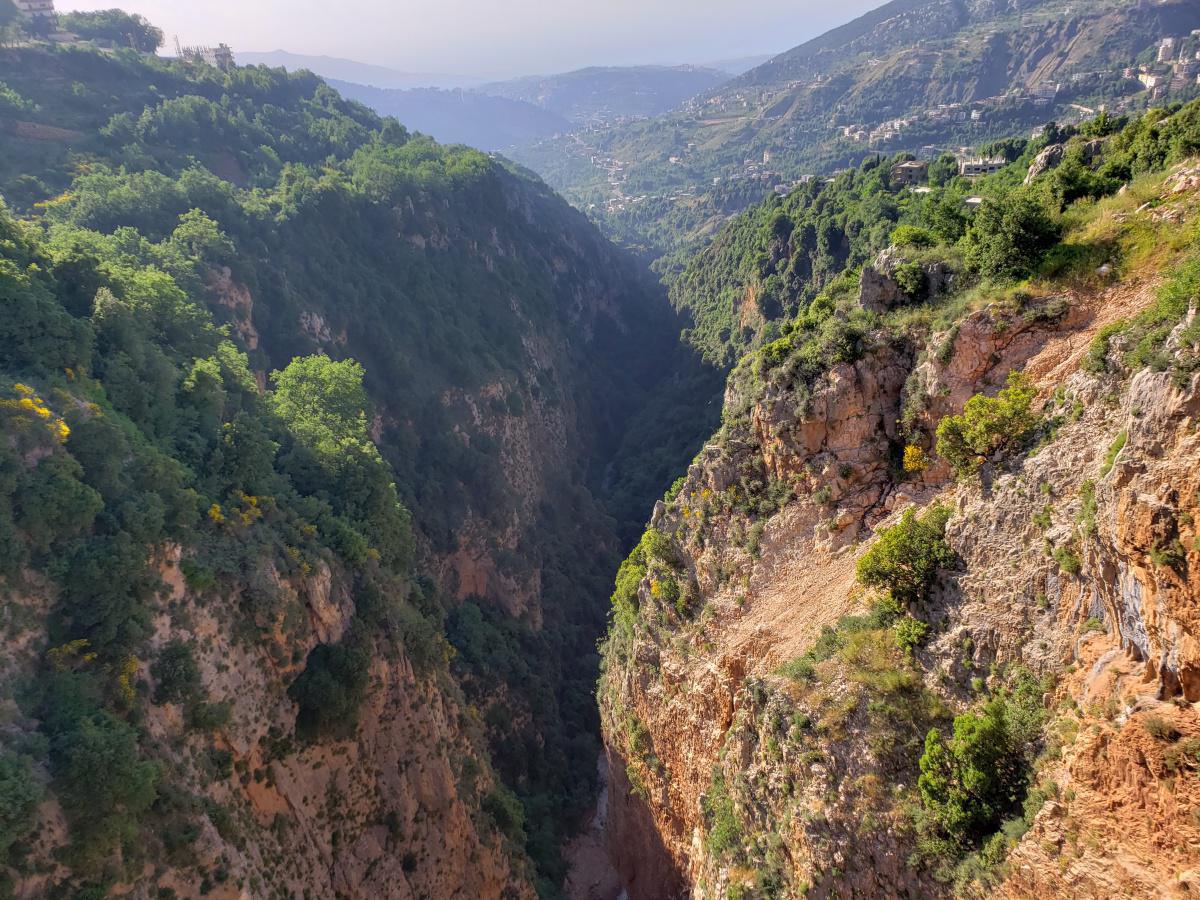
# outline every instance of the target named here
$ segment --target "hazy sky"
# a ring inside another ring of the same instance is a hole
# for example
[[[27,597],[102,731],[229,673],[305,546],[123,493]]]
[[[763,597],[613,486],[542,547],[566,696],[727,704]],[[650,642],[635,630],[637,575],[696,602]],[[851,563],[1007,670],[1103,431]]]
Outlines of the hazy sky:
[[[779,52],[882,3],[878,0],[613,0],[334,0],[60,0],[59,10],[108,8],[115,5],[144,15],[164,30],[169,45],[176,34],[184,44],[214,44],[224,40],[236,50],[259,51],[283,49],[298,53],[340,56],[413,72],[503,76],[554,72],[598,64],[706,62],[731,57]]]

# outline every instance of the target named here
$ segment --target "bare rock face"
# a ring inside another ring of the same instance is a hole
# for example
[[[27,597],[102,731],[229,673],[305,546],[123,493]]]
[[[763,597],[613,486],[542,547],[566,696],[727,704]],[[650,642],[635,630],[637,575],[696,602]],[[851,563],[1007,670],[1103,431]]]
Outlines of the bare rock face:
[[[234,333],[248,350],[256,350],[259,345],[259,334],[253,322],[253,297],[246,286],[234,280],[231,269],[226,265],[209,273],[208,288],[212,293],[218,306],[227,310],[231,318]]]
[[[649,557],[637,594],[637,623],[611,636],[599,696],[611,768],[612,847],[631,897],[722,896],[768,877],[787,896],[944,896],[951,889],[906,862],[914,846],[904,815],[889,798],[911,792],[927,722],[890,711],[885,691],[853,644],[820,663],[811,679],[783,677],[780,670],[816,645],[824,627],[867,606],[853,569],[875,526],[892,523],[904,509],[940,502],[953,509],[945,537],[959,559],[920,614],[937,628],[918,658],[920,690],[955,712],[971,707],[978,690],[1013,665],[1058,678],[1045,700],[1053,752],[1036,775],[1050,797],[1011,851],[997,897],[1188,896],[1200,878],[1200,741],[1200,539],[1196,523],[1200,498],[1200,376],[1164,372],[1096,376],[1080,370],[1092,338],[1105,324],[1135,315],[1155,301],[1153,280],[1120,282],[979,308],[919,353],[880,342],[858,362],[838,364],[813,385],[796,384],[785,369],[734,372],[726,395],[727,425],[691,466],[677,496],[656,506],[651,526],[666,540],[665,558]],[[1036,450],[981,479],[955,484],[946,465],[899,474],[893,461],[900,438],[931,440],[937,422],[978,393],[995,393],[1014,369],[1028,374],[1056,427]],[[885,275],[896,257],[885,254],[863,272],[866,301],[884,309],[897,295]],[[1165,342],[1167,353],[1187,354],[1180,329]]]
[[[945,292],[953,278],[953,274],[946,264],[937,261],[919,262],[920,286],[918,294],[914,295],[907,292],[897,280],[897,271],[909,262],[901,248],[889,247],[881,252],[870,265],[864,266],[860,279],[859,305],[865,310],[878,313],[918,300],[931,299]]]
[[[1067,145],[1060,143],[1050,145],[1041,151],[1031,163],[1023,183],[1027,185],[1031,183],[1039,176],[1061,164],[1068,149]],[[1102,154],[1104,139],[1098,138],[1079,145],[1083,160],[1086,164],[1090,164]]]
[[[899,251],[895,248],[888,248],[881,253],[872,264],[864,267],[861,275],[859,304],[863,309],[873,312],[882,313],[904,302],[908,299],[893,278],[895,268],[899,263]]]

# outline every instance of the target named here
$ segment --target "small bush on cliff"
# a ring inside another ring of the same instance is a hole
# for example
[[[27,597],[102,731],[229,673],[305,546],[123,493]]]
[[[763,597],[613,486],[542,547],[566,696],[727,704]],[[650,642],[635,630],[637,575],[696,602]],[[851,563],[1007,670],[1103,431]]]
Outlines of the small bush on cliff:
[[[156,704],[190,702],[198,698],[202,690],[201,675],[190,644],[181,640],[174,640],[165,645],[158,658],[151,666],[151,673],[157,682],[153,697]]]
[[[315,647],[309,655],[305,668],[289,689],[289,694],[299,707],[296,724],[297,735],[304,739],[312,739],[323,734],[346,734],[353,730],[367,686],[370,657],[365,648],[348,641],[338,645],[322,644]]]
[[[13,754],[1,754],[0,759],[0,867],[7,865],[9,848],[27,835],[34,825],[36,809],[43,795],[41,784],[34,778],[28,761]]]
[[[1027,376],[1014,372],[1009,375],[1007,386],[994,398],[981,394],[974,396],[967,402],[961,415],[945,417],[937,427],[937,453],[950,463],[961,478],[974,473],[988,455],[1021,439],[1037,424],[1037,418],[1031,408],[1036,391]]]
[[[944,540],[945,527],[950,515],[949,507],[935,506],[918,518],[912,509],[906,511],[898,524],[880,532],[877,542],[858,562],[856,575],[861,584],[887,592],[893,600],[904,606],[911,606],[924,600],[940,569],[953,566],[954,554]]]
[[[1071,575],[1078,575],[1082,568],[1082,560],[1073,542],[1052,549],[1052,556],[1064,573]]]
[[[702,808],[708,828],[708,849],[718,859],[731,855],[739,859],[743,848],[743,830],[730,795],[724,774],[719,770],[714,770],[709,789],[702,798]]]
[[[1100,471],[1100,477],[1104,478],[1110,473],[1114,466],[1117,458],[1126,445],[1128,438],[1128,432],[1123,430],[1116,437],[1106,453],[1106,455]]]
[[[929,624],[911,616],[904,616],[894,625],[894,631],[896,646],[910,658],[924,640],[929,630]]]

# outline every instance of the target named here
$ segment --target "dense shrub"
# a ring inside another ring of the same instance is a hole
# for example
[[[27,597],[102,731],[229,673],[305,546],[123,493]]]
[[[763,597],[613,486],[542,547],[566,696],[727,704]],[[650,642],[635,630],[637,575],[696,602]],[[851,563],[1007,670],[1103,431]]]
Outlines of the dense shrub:
[[[923,601],[936,580],[939,570],[953,566],[955,556],[943,538],[951,510],[946,507],[936,505],[919,518],[912,509],[906,510],[899,523],[880,532],[874,545],[858,562],[856,572],[858,580],[865,585],[887,592],[895,602],[910,607]]]
[[[1028,192],[1016,191],[1001,197],[988,197],[980,207],[967,231],[965,241],[967,260],[974,270],[986,277],[999,278],[1019,278],[1033,274],[1043,255],[1059,240],[1061,228],[1038,199]]]
[[[154,803],[160,772],[158,765],[140,758],[137,734],[133,728],[110,713],[93,709],[92,713],[68,719],[51,739],[51,769],[54,776],[53,786],[72,826],[71,859],[78,872],[98,872],[119,850],[136,857],[140,819]],[[61,707],[57,711],[60,716],[65,710]]]
[[[934,246],[937,242],[936,238],[928,229],[906,223],[898,226],[892,232],[890,239],[892,244],[898,247],[909,247],[922,249]]]
[[[994,700],[979,713],[969,712],[955,718],[952,736],[945,738],[935,729],[929,732],[920,762],[921,774],[918,783],[922,803],[935,828],[957,843],[974,842],[996,829],[1002,818],[1019,800],[1024,787],[1021,761],[1006,719],[1007,708],[1003,701]]]
[[[894,272],[893,277],[897,285],[909,298],[916,299],[921,297],[925,294],[927,286],[927,278],[924,268],[917,261],[911,261],[899,265]]]
[[[298,706],[296,729],[298,737],[308,740],[327,734],[344,736],[353,732],[358,720],[358,714],[366,692],[371,657],[365,647],[347,641],[336,645],[319,644],[310,652],[304,669],[291,686],[288,693]]]
[[[155,680],[154,702],[159,704],[189,702],[196,700],[202,691],[201,675],[190,644],[176,638],[165,645],[151,667],[151,673]]]
[[[484,811],[490,818],[495,828],[518,846],[523,846],[525,839],[524,824],[524,812],[520,802],[514,793],[503,785],[498,785],[484,797],[482,805]]]
[[[42,786],[34,777],[28,760],[11,753],[0,752],[0,868],[7,864],[9,850],[12,845],[28,835],[34,824],[36,809],[43,795]]]
[[[1014,372],[1009,375],[1007,386],[994,398],[981,394],[974,396],[967,402],[961,415],[946,417],[938,424],[936,452],[948,461],[960,477],[974,473],[988,455],[1020,440],[1036,425],[1038,419],[1031,409],[1036,390],[1026,376]]]
[[[86,40],[102,41],[117,47],[131,47],[143,53],[154,53],[163,44],[164,38],[162,30],[154,26],[140,15],[131,15],[117,9],[89,12],[77,11],[59,15],[59,27]]]
[[[1005,818],[1019,812],[1025,800],[1046,714],[1041,697],[1053,686],[1047,679],[1037,679],[1024,669],[1011,673],[1005,685],[979,709],[967,711],[955,718],[951,735],[945,736],[937,729],[929,730],[920,762],[919,791],[922,811],[918,823],[928,847],[940,848],[938,852],[955,859],[981,843],[1000,827]]]
[[[896,646],[910,657],[924,640],[929,630],[928,623],[910,616],[904,616],[895,623],[894,628]]]

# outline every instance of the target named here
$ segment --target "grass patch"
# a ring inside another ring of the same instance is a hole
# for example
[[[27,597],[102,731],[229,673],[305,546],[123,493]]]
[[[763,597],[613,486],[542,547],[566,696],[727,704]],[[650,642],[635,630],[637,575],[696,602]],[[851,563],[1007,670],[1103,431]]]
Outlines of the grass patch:
[[[1128,437],[1128,431],[1122,430],[1116,437],[1106,453],[1105,458],[1100,471],[1100,477],[1104,478],[1110,473],[1114,466],[1117,458],[1127,443]]]

